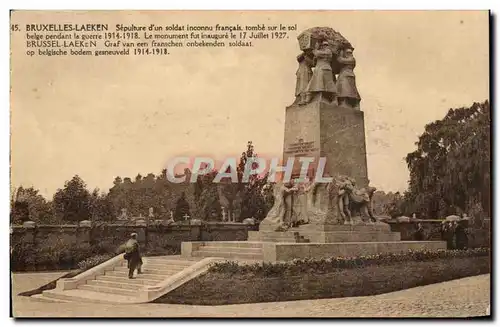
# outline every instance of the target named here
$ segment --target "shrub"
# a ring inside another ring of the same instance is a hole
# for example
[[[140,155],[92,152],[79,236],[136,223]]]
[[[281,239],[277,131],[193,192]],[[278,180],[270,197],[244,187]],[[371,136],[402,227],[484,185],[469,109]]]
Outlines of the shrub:
[[[103,253],[101,249],[97,246],[93,246],[86,243],[76,244],[64,239],[56,240],[45,240],[38,244],[24,243],[15,244],[11,249],[11,271],[34,271],[45,270],[74,269],[78,267],[78,263],[95,255],[110,255],[114,253]]]
[[[82,272],[94,267],[112,258],[113,256],[109,254],[107,255],[94,255],[90,257],[79,262],[78,261],[78,266],[81,271]]]
[[[160,234],[155,233],[151,233],[151,235],[148,235],[148,241],[145,248],[140,250],[143,251],[143,255],[151,256],[162,255],[170,255],[179,254],[179,249],[171,244],[171,239],[169,242],[169,239]]]
[[[29,268],[27,267],[34,267],[36,264],[36,249],[33,244],[27,243],[19,243],[12,246],[11,251],[11,266],[13,270],[24,270]]]

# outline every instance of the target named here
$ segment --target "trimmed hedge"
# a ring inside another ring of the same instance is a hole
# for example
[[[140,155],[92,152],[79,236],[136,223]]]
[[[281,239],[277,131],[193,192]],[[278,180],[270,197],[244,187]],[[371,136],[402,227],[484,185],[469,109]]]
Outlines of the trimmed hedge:
[[[333,269],[348,269],[364,267],[372,265],[380,265],[402,263],[417,261],[430,261],[438,259],[442,259],[490,256],[490,248],[476,248],[478,249],[456,250],[440,250],[434,251],[424,250],[416,251],[410,250],[406,252],[353,257],[335,257],[327,259],[296,259],[288,262],[278,263],[257,263],[249,265],[240,265],[236,262],[232,261],[219,262],[211,265],[208,271],[212,273],[218,273],[263,276],[278,276],[286,274],[298,274],[306,272],[323,273],[329,272]]]
[[[331,298],[374,295],[466,277],[489,273],[490,269],[489,249],[476,249],[464,251],[409,252],[400,254],[352,258],[334,258],[327,260],[296,260],[292,262],[272,264],[239,265],[229,262],[214,264],[207,273],[185,284],[154,301],[160,303],[200,305],[216,305]]]
[[[104,242],[92,245],[87,243],[81,244],[76,244],[64,239],[60,239],[49,244],[41,244],[19,243],[12,246],[10,255],[11,271],[45,271],[64,270],[79,269],[81,264],[85,266],[94,265],[96,260],[102,262],[120,253],[125,252],[123,246],[117,247],[111,244]],[[143,252],[143,256],[152,256],[177,254],[174,248],[165,246],[152,248],[146,247]]]
[[[98,247],[86,244],[76,245],[68,244],[61,242],[49,247],[40,247],[35,245],[20,243],[13,246],[11,254],[11,271],[36,271],[59,270],[68,270],[78,268],[78,263],[97,254],[106,254]]]

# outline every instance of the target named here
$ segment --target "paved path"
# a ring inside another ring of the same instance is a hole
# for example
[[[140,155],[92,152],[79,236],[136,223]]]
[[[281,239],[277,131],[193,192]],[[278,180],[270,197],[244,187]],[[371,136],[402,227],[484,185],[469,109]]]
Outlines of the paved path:
[[[26,297],[20,297],[15,294],[38,287],[63,274],[54,273],[48,274],[38,273],[36,274],[13,274],[14,291],[13,300],[13,311],[15,317],[461,317],[486,315],[486,309],[490,302],[490,275],[482,275],[375,296],[285,302],[214,306],[197,306],[162,304],[111,305],[80,303],[45,303],[36,301]]]

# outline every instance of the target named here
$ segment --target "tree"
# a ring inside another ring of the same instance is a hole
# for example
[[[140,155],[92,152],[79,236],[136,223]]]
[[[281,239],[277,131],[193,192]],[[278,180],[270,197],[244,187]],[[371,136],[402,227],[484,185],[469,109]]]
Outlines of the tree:
[[[221,208],[218,190],[218,184],[214,183],[213,181],[217,174],[217,171],[213,170],[213,171],[207,174],[198,177],[195,187],[195,191],[194,191],[196,203],[196,217],[203,220],[220,220],[221,216]]]
[[[250,158],[258,158],[257,152],[255,153],[253,144],[250,140],[247,145],[247,151],[242,153],[242,154],[238,168],[238,176],[240,184],[241,205],[239,221],[252,217],[260,220],[264,218],[267,214],[269,206],[264,197],[262,190],[267,182],[267,175],[262,177],[257,174],[253,174],[249,176],[248,182],[243,181],[244,173]],[[253,162],[251,168],[257,168]]]
[[[99,189],[95,188],[90,197],[91,217],[92,221],[110,221],[115,220],[116,216],[113,211],[113,207],[107,195],[99,192]]]
[[[112,210],[112,215],[115,217],[119,216],[122,208],[127,208],[126,204],[127,204],[125,191],[122,178],[118,176],[114,180],[113,187],[109,189],[107,196],[109,202]]]
[[[377,191],[373,194],[372,203],[372,209],[375,215],[390,215],[389,212],[393,212],[395,208],[400,204],[395,199],[397,194],[390,192],[386,193],[380,190],[381,191]]]
[[[186,215],[191,216],[189,203],[187,202],[185,192],[182,192],[178,200],[177,201],[175,208],[174,216],[174,220],[177,221],[184,220],[184,216]]]
[[[227,210],[228,218],[233,219],[235,218],[235,202],[238,198],[240,192],[242,188],[242,184],[240,182],[241,179],[239,171],[237,169],[238,181],[234,184],[232,179],[228,177],[221,178],[220,185],[221,195],[226,199],[227,203]],[[230,166],[226,169],[226,173],[231,173],[232,171]]]
[[[46,201],[46,200],[42,195],[38,194],[39,190],[32,188],[34,187],[24,188],[21,186],[16,190],[14,191],[11,201],[11,223],[23,223],[24,221],[31,220],[43,224],[49,224],[54,222],[55,220],[52,213],[51,207],[51,203]]]
[[[386,213],[392,218],[396,218],[401,216],[404,215],[403,204],[404,199],[399,192],[395,192],[397,193],[393,194],[389,201],[384,209],[385,213]]]
[[[90,199],[91,197],[89,192],[86,188],[85,182],[76,174],[71,180],[66,182],[64,189],[58,189],[53,198],[54,213],[58,219],[67,222],[77,222],[83,220],[89,220],[91,217],[91,204]]]
[[[409,189],[405,196],[406,208],[412,207],[416,211],[422,212],[425,217],[441,217],[451,214],[473,211],[478,215],[491,215],[490,209],[491,193],[491,175],[490,171],[491,157],[490,133],[491,125],[490,106],[489,102],[475,103],[469,108],[450,109],[446,116],[442,119],[426,125],[424,133],[419,137],[416,150],[405,157],[410,173]]]

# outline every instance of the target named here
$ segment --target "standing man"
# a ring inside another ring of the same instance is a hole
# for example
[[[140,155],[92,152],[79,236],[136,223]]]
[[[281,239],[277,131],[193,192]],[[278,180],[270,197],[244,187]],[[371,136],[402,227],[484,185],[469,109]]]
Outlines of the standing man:
[[[454,231],[453,227],[452,222],[443,222],[442,225],[442,229],[441,233],[442,237],[442,240],[446,241],[448,250],[452,250],[454,247]]]
[[[129,239],[126,244],[126,252],[124,258],[128,261],[128,265],[129,271],[128,278],[131,279],[133,278],[134,270],[137,268],[138,274],[142,274],[141,269],[143,263],[139,248],[139,244],[137,240],[137,233],[132,233]]]
[[[415,240],[419,241],[423,241],[425,238],[425,234],[424,229],[421,223],[420,222],[417,224],[417,228],[414,235],[415,235]]]
[[[462,220],[457,223],[457,224],[455,228],[455,238],[456,248],[460,250],[464,250],[467,249],[468,245],[468,239],[466,227],[466,220]]]

